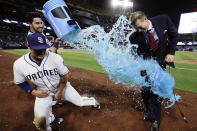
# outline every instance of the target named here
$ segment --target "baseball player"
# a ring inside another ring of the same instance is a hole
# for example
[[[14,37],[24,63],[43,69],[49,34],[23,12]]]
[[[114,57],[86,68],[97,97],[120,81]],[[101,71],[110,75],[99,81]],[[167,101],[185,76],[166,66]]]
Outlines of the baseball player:
[[[51,131],[50,123],[56,120],[52,113],[53,97],[56,101],[61,99],[66,100],[78,106],[92,106],[100,110],[100,104],[92,96],[91,98],[87,97],[81,97],[77,91],[71,86],[69,82],[67,82],[68,74],[69,70],[64,64],[62,57],[57,54],[45,50],[50,47],[46,42],[46,37],[41,33],[33,33],[27,36],[28,47],[30,52],[21,57],[14,62],[13,70],[14,72],[14,81],[18,86],[32,95],[36,96],[34,108],[34,123],[37,129]],[[62,118],[57,120],[62,121]]]
[[[29,12],[26,17],[27,17],[27,20],[30,27],[30,30],[28,31],[28,35],[36,32],[41,33],[43,33],[44,36],[43,29],[44,31],[44,22],[43,22],[41,13],[37,12]],[[60,39],[58,38],[54,41],[56,42],[50,43],[47,38],[47,42],[51,47],[48,49],[52,52],[57,53],[58,45],[60,43]]]

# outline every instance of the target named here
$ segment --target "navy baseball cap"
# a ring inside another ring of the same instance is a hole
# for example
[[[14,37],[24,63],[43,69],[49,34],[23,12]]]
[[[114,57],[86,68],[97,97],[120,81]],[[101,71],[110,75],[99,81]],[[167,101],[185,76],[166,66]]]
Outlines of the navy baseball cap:
[[[32,49],[38,50],[43,49],[49,48],[50,47],[49,44],[46,43],[46,37],[41,33],[33,33],[29,35],[28,34],[27,39],[28,43]]]

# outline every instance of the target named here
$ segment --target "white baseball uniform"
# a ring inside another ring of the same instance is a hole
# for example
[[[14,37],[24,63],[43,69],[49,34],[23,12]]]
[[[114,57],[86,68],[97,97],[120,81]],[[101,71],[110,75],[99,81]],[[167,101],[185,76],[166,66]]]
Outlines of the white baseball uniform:
[[[64,62],[62,58],[57,54],[47,51],[46,52],[45,56],[40,65],[31,60],[30,55],[30,53],[27,54],[21,57],[17,60],[15,61],[13,71],[14,69],[14,81],[16,84],[20,84],[26,81],[26,79],[30,80],[31,82],[37,86],[37,90],[42,90],[49,91],[50,95],[49,96],[44,98],[40,98],[36,97],[34,108],[34,111],[35,117],[42,117],[46,118],[46,124],[49,131],[50,129],[50,124],[54,119],[55,118],[53,114],[52,115],[53,96],[56,92],[60,81],[60,76],[62,76],[68,73],[69,72],[68,68],[64,65]],[[95,99],[92,96],[91,98],[85,97],[81,97],[77,91],[71,86],[69,82],[67,82],[67,83],[63,90],[62,95],[62,99],[66,100],[78,106],[94,106],[97,104]]]

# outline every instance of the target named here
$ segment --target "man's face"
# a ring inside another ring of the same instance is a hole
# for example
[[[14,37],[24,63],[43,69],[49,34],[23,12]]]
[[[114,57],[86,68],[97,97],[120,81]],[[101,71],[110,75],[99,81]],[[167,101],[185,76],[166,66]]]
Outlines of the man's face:
[[[53,37],[50,41],[50,43],[54,43],[55,42],[55,38]]]
[[[143,19],[137,19],[135,23],[135,27],[137,31],[142,32],[147,32],[149,27],[149,23],[147,18],[146,17]]]
[[[34,18],[32,23],[30,23],[30,30],[33,32],[37,32],[42,33],[43,32],[44,24],[41,18]]]
[[[34,60],[39,61],[43,60],[45,56],[46,50],[46,49],[35,50],[31,48],[30,47],[31,52],[31,56],[32,56]]]

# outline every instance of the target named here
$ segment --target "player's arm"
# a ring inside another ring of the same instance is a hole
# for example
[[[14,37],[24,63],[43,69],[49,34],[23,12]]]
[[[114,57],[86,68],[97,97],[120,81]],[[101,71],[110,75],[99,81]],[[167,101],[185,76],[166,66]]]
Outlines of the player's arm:
[[[36,85],[31,82],[25,78],[24,73],[23,75],[21,63],[18,59],[18,61],[15,61],[13,66],[14,78],[14,83],[18,85],[21,89],[33,95],[41,98],[46,97],[49,95],[48,92],[39,90],[36,90]]]
[[[55,42],[51,45],[50,50],[51,52],[56,53],[57,53],[59,43],[60,44],[62,44],[62,42],[60,38],[56,38]]]
[[[28,84],[29,83],[25,81],[25,82],[18,84],[17,85],[23,90],[31,94],[34,89],[33,87]]]
[[[49,92],[41,90],[35,90],[35,89],[30,93],[33,95],[40,98],[44,98],[49,96]]]
[[[58,89],[54,97],[56,100],[60,100],[61,98],[62,92],[67,82],[68,76],[69,71],[67,67],[65,66],[64,61],[61,56],[57,55],[53,55],[55,56],[55,60],[57,67],[58,72],[60,76],[60,80],[59,84]]]
[[[60,81],[58,89],[56,93],[55,94],[54,98],[57,100],[61,100],[61,98],[62,92],[64,88],[66,85],[68,78],[68,74],[64,74],[66,75],[60,76]]]
[[[34,88],[33,87],[33,86],[28,83],[30,82],[25,81],[25,82],[18,84],[17,85],[23,90],[31,94],[40,98],[43,98],[48,96],[50,94],[48,92],[41,90],[37,90]]]

